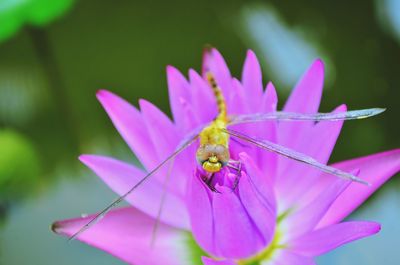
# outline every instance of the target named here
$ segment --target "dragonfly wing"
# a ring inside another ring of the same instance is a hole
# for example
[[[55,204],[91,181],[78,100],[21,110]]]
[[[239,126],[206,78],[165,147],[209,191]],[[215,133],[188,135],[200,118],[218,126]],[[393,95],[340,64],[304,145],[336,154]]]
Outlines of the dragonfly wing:
[[[125,193],[119,197],[97,214],[88,222],[69,238],[69,241],[73,240],[92,226],[102,219],[108,212],[114,208],[119,204],[128,196],[141,185],[152,176],[164,165],[168,162],[172,160],[180,153],[193,143],[199,136],[195,134],[194,136],[178,147],[175,151],[139,181]]]
[[[289,112],[275,111],[277,112],[251,114],[245,115],[231,116],[229,124],[232,125],[237,124],[257,122],[272,120],[300,121],[322,121],[329,120],[327,121],[349,120],[362,119],[374,116],[380,114],[386,110],[383,108],[371,108],[369,109],[355,110],[343,112],[331,113],[322,113],[306,114]]]
[[[348,173],[336,168],[329,166],[323,164],[311,157],[301,153],[288,148],[266,140],[259,140],[245,135],[236,131],[227,129],[223,131],[229,134],[242,140],[250,143],[261,148],[278,154],[297,161],[303,163],[307,164],[316,168],[322,171],[341,178],[361,183],[369,186],[369,183],[359,178],[352,174]]]

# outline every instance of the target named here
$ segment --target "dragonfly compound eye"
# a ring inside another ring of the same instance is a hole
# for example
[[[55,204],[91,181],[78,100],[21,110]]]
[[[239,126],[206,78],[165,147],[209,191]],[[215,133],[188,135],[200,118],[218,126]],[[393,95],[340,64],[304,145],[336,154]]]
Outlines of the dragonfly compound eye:
[[[208,172],[214,173],[220,171],[222,167],[226,165],[228,163],[229,159],[229,152],[227,148],[225,146],[221,145],[205,145],[199,147],[196,154],[196,158],[198,162],[203,168],[205,170]]]
[[[218,160],[222,165],[223,166],[227,165],[230,159],[230,156],[228,148],[222,145],[216,145],[215,148],[214,153],[216,157],[217,155]]]

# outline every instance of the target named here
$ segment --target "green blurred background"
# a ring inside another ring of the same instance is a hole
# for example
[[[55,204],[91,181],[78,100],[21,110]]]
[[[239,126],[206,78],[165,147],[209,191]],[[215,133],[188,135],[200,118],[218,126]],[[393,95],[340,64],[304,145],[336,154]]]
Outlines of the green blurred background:
[[[196,1],[60,0],[0,0],[0,264],[123,264],[111,256],[76,241],[69,245],[65,239],[50,233],[49,226],[52,221],[98,210],[115,197],[98,179],[77,161],[77,156],[82,153],[106,154],[134,163],[136,160],[113,127],[94,96],[99,88],[109,89],[134,103],[141,97],[151,101],[169,114],[165,70],[165,65],[172,64],[186,73],[189,68],[200,69],[202,49],[206,43],[217,47],[225,57],[234,75],[239,76],[247,48],[255,50],[263,67],[265,81],[272,80],[278,89],[281,106],[297,79],[314,59],[320,56],[326,63],[327,77],[321,111],[329,111],[344,102],[352,109],[371,107],[388,107],[384,115],[363,121],[346,123],[331,160],[336,161],[399,147],[400,45],[400,0],[336,1]],[[400,209],[399,180],[393,179],[350,218],[378,220],[384,224],[380,235],[351,244],[319,258],[319,264],[399,264],[400,254],[397,249],[400,241]]]

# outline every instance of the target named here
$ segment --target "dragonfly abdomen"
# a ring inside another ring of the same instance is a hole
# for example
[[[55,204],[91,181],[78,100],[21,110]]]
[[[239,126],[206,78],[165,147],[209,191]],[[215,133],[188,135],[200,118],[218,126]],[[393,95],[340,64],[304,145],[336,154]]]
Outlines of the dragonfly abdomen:
[[[209,72],[207,75],[207,79],[215,96],[218,109],[218,115],[211,124],[203,129],[200,133],[200,146],[196,153],[196,158],[198,162],[207,172],[214,173],[220,171],[220,169],[228,163],[230,157],[229,154],[229,135],[223,132],[226,129],[228,120],[226,102],[221,90],[218,86],[212,74]]]

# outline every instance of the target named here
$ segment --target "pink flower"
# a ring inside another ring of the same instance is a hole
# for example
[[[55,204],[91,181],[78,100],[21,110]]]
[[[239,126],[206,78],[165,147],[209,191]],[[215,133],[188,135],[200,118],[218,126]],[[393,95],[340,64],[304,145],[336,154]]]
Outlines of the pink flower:
[[[183,151],[175,160],[155,244],[151,246],[152,232],[163,192],[165,176],[168,170],[167,165],[126,199],[132,206],[111,211],[104,219],[80,235],[78,239],[103,250],[131,264],[152,265],[156,264],[171,265],[199,264],[201,259],[205,265],[222,264],[230,265],[263,264],[299,265],[315,264],[314,258],[346,243],[377,233],[381,229],[378,223],[362,221],[340,222],[360,205],[381,185],[400,170],[400,149],[380,153],[337,163],[333,166],[352,173],[371,183],[369,187],[337,178],[300,163],[274,154],[237,140],[232,140],[230,146],[231,157],[241,162],[242,170],[235,173],[230,169],[226,169],[217,174],[213,185],[218,192],[212,190],[204,183],[202,171],[198,169],[195,159],[196,143]],[[197,127],[211,121],[217,114],[216,102],[205,79],[193,70],[189,71],[188,81],[174,67],[167,67],[170,101],[174,122],[149,102],[140,99],[140,111],[119,97],[107,91],[99,91],[97,96],[119,132],[145,167],[145,171],[112,158],[92,155],[81,155],[80,160],[91,169],[118,194],[124,193],[175,150],[184,137]],[[253,52],[249,51],[244,66],[241,82],[232,77],[224,60],[217,50],[213,49],[204,55],[204,67],[213,73],[226,98],[229,114],[246,114],[275,111],[277,106],[277,94],[271,82],[263,92],[262,77],[259,64]],[[327,163],[342,126],[343,121],[307,122],[280,122],[271,121],[254,124],[234,125],[234,129],[243,133],[280,144],[313,157],[320,162]],[[318,109],[322,93],[324,73],[322,61],[316,60],[298,83],[284,107],[285,111],[303,113],[316,113]],[[92,218],[87,217],[56,222],[53,227],[57,233],[70,236]],[[341,105],[335,111],[345,111],[347,106]]]

